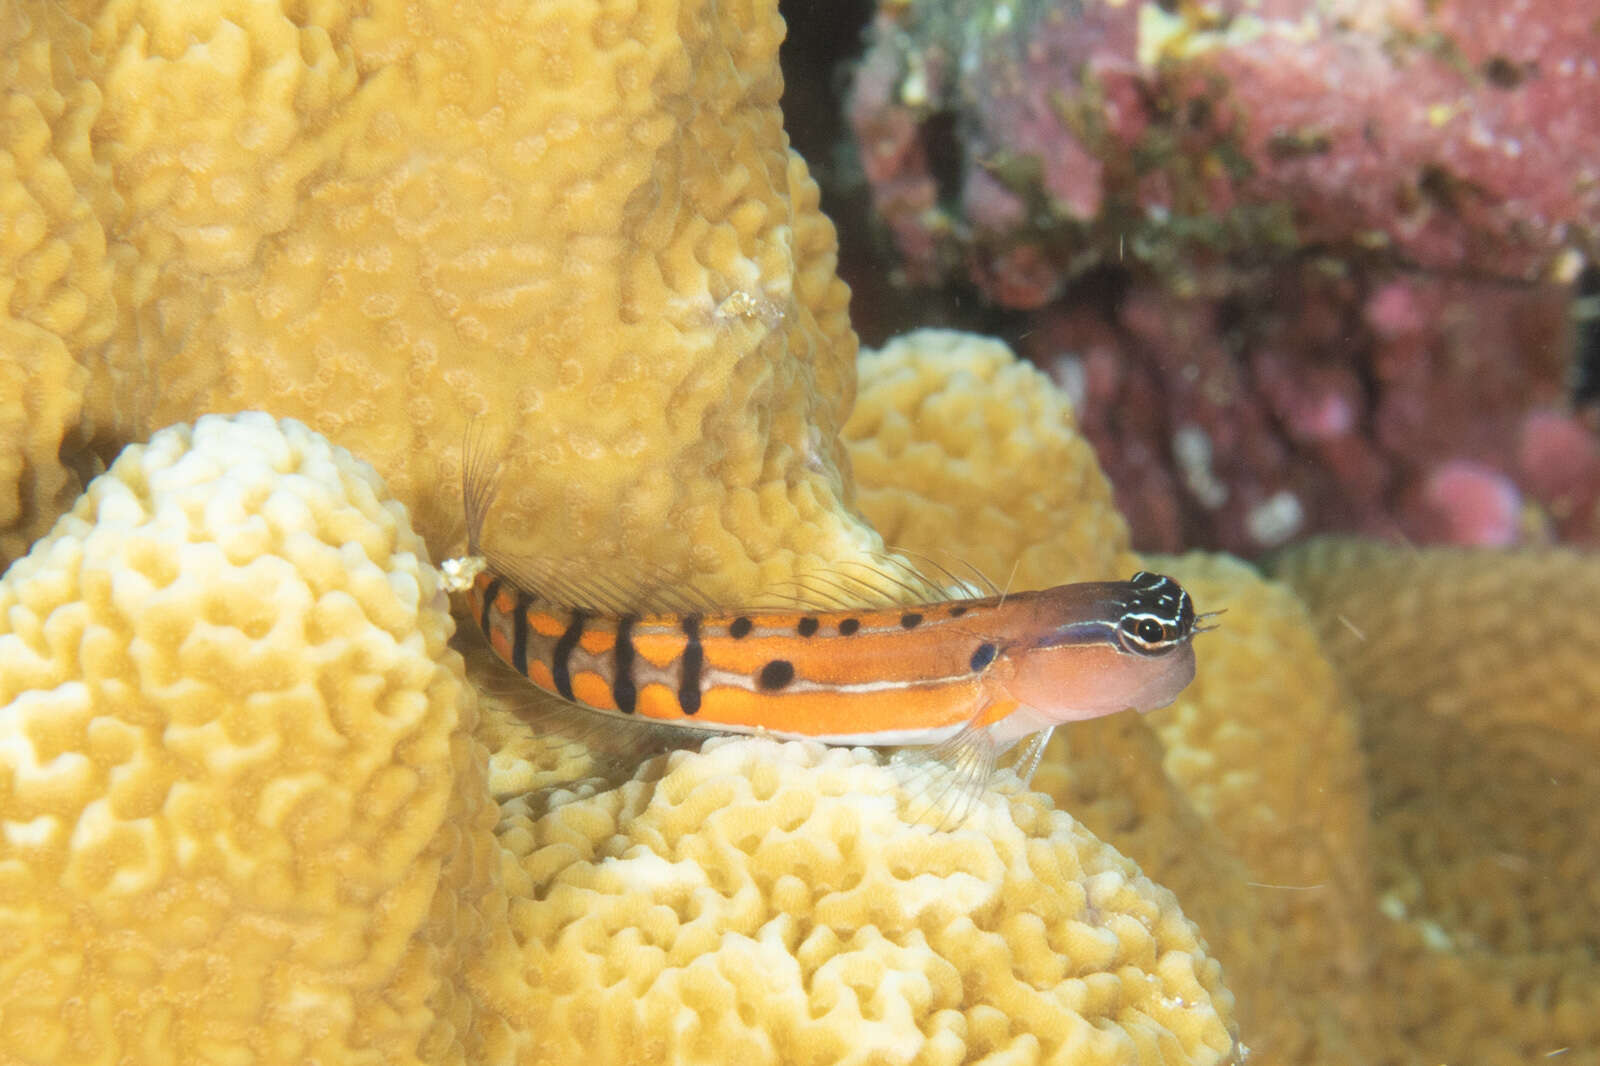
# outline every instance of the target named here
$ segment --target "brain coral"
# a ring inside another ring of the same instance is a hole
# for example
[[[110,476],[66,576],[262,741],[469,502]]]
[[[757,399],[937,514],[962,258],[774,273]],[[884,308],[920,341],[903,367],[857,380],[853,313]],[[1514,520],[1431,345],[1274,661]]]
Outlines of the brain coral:
[[[421,542],[372,470],[297,423],[251,414],[171,428],[128,450],[0,582],[0,983],[0,1059],[16,1062],[441,1062],[474,1021],[470,1002],[453,990],[457,970],[480,951],[484,932],[472,916],[491,894],[492,814],[472,729],[474,701],[447,641],[453,626]]]
[[[960,831],[935,834],[907,822],[898,778],[866,751],[728,737],[650,762],[629,785],[538,811],[521,799],[507,804],[499,838],[516,857],[509,922],[523,951],[526,975],[497,974],[504,999],[525,998],[541,1026],[509,1040],[523,1055],[554,1062],[1029,1063],[1210,1063],[1231,1057],[1231,997],[1173,896],[1063,813],[1048,809],[1036,794],[990,793]]]
[[[1600,614],[1600,557],[1563,549],[1510,551],[1398,548],[1360,541],[1318,540],[1277,560],[1276,571],[1306,598],[1323,640],[1357,697],[1372,787],[1373,860],[1383,922],[1376,1001],[1396,1039],[1388,1061],[1529,1062],[1568,1049],[1593,1057],[1600,1044],[1600,928],[1600,841],[1595,812],[1600,809]]]
[[[386,0],[364,5],[244,2],[52,3],[24,0],[0,12],[0,293],[0,561],[25,551],[103,457],[157,427],[206,412],[259,408],[299,418],[374,463],[437,547],[461,530],[455,449],[468,414],[483,414],[509,464],[496,536],[523,551],[581,544],[699,575],[709,591],[742,596],[814,561],[851,558],[877,541],[849,509],[836,435],[851,400],[854,348],[832,226],[817,209],[817,189],[782,133],[776,0],[595,5],[574,1],[474,5]]]
[[[1234,887],[1258,913],[1245,923],[1235,905],[1220,905],[1213,892],[1185,893],[1167,877],[1174,858],[1131,847],[1114,834],[1106,836],[1197,907],[1209,899],[1215,924],[1202,924],[1229,969],[1230,983],[1242,996],[1248,987],[1256,1001],[1242,1014],[1251,1047],[1272,1062],[1370,1063],[1376,1032],[1369,996],[1374,935],[1366,784],[1353,703],[1325,653],[1303,603],[1288,589],[1230,556],[1190,553],[1180,557],[1147,557],[1146,563],[1179,579],[1204,610],[1226,612],[1199,645],[1203,668],[1173,706],[1147,718],[1163,749],[1163,768],[1248,872],[1248,884]]]
[[[859,362],[858,402],[842,432],[857,479],[861,509],[889,542],[925,553],[954,570],[961,561],[1016,589],[1040,588],[1067,581],[1128,577],[1139,565],[1128,547],[1128,532],[1089,443],[1078,431],[1069,399],[1044,376],[996,340],[956,331],[923,329],[892,340],[881,351],[864,351]]]
[[[1142,717],[1118,716],[1058,730],[1034,783],[1167,886],[1175,888],[1228,970],[1247,1044],[1272,1062],[1367,1062],[1375,1024],[1365,995],[1372,935],[1364,785],[1349,700],[1323,653],[1304,609],[1289,591],[1226,556],[1147,559],[1146,564],[1179,576],[1203,610],[1226,610],[1220,632],[1200,638],[1198,678],[1171,708]],[[985,567],[1016,589],[1129,572],[1143,565],[1128,548],[1128,532],[1064,393],[997,341],[951,332],[922,329],[862,357],[858,408],[845,428],[864,512],[892,540],[916,551],[973,561]]]
[[[1173,895],[1034,793],[992,792],[958,831],[936,833],[913,822],[918,798],[870,752],[737,738],[649,762],[620,787],[531,794],[512,785],[502,809],[490,799],[473,693],[447,643],[452,623],[421,542],[374,472],[299,423],[248,413],[169,428],[123,454],[0,584],[0,977],[0,1058],[44,1063],[208,1061],[356,1063],[614,1061],[916,1062],[1015,1061],[1216,1063],[1234,1056],[1230,993]],[[504,722],[480,735],[506,741]]]

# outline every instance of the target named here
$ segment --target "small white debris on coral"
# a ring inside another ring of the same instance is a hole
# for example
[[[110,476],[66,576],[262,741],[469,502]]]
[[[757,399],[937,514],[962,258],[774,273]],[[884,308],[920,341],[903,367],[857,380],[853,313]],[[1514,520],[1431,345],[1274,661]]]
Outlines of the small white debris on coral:
[[[465,556],[445,560],[440,564],[439,569],[442,576],[442,587],[449,592],[463,592],[470,589],[477,576],[485,570],[487,565],[485,559],[479,556]]]

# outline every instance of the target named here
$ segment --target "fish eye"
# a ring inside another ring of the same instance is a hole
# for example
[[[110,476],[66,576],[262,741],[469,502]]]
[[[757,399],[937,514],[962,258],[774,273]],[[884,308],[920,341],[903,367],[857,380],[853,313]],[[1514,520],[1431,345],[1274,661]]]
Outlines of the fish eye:
[[[1144,618],[1135,625],[1134,632],[1139,639],[1147,643],[1157,643],[1167,639],[1166,627],[1154,619]]]
[[[1164,654],[1177,644],[1177,638],[1175,628],[1159,619],[1148,615],[1124,618],[1120,625],[1120,643],[1124,651],[1147,656]]]

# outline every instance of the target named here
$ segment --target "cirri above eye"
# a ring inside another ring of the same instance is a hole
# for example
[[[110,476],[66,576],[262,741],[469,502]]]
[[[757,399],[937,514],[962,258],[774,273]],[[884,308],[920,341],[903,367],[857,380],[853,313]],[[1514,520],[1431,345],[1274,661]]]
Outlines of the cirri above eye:
[[[1184,643],[1194,634],[1197,618],[1188,595],[1177,582],[1167,576],[1140,570],[1128,583],[1133,592],[1122,603],[1123,610],[1117,626],[1117,641],[1123,651],[1146,656],[1160,655]]]

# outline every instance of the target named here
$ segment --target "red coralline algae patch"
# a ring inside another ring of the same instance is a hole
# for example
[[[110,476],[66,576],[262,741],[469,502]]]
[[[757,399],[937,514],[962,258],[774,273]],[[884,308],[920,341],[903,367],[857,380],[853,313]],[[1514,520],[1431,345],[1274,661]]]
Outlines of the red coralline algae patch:
[[[1309,263],[1264,278],[1253,294],[1179,296],[1161,283],[1135,284],[1113,302],[1115,308],[1059,305],[1033,315],[1019,345],[1075,395],[1085,433],[1094,441],[1140,548],[1169,551],[1201,544],[1252,556],[1315,532],[1348,531],[1389,539],[1472,544],[1505,544],[1553,539],[1600,543],[1600,443],[1581,417],[1563,411],[1569,341],[1566,290],[1556,286],[1510,287],[1494,282],[1392,280],[1372,288]]]
[[[1524,416],[1516,451],[1518,479],[1546,508],[1567,539],[1600,543],[1600,440],[1593,427],[1574,415],[1552,410],[1535,410]]]
[[[1082,7],[1033,0],[1015,4],[955,0],[936,4],[883,4],[875,24],[872,43],[856,69],[846,110],[878,215],[888,223],[908,281],[925,284],[954,277],[971,278],[996,304],[1030,307],[1055,294],[1073,271],[1073,250],[1092,245],[1091,231],[1107,215],[1107,191],[1126,179],[1128,142],[1114,149],[1100,142],[1107,136],[1133,137],[1146,120],[1132,58],[1137,44],[1135,8],[1096,3]],[[1085,78],[1094,80],[1102,104],[1093,130],[1073,130],[1064,108]],[[1134,128],[1114,132],[1102,127],[1109,116],[1128,120]]]
[[[877,211],[886,221],[905,283],[973,285],[991,306],[1012,310],[1019,345],[1079,396],[1081,413],[1142,548],[1215,547],[1252,555],[1319,530],[1487,545],[1553,539],[1600,543],[1600,452],[1594,428],[1571,404],[1571,284],[1600,234],[1600,11],[1566,0],[1236,0],[1206,5],[1100,0],[963,0],[923,5],[883,0],[847,108]]]
[[[1451,459],[1427,476],[1422,488],[1417,521],[1428,540],[1483,547],[1510,547],[1518,542],[1521,531],[1522,496],[1514,480],[1492,467],[1469,460]]]
[[[1301,243],[1366,242],[1419,266],[1531,278],[1546,272],[1577,236],[1591,240],[1600,214],[1600,110],[1592,105],[1600,86],[1600,32],[1592,6],[1563,0],[1447,0],[1432,4],[1396,2],[1334,5],[1316,19],[1297,9],[1282,18],[1252,17],[1245,29],[1233,21],[1214,47],[1172,64],[1187,77],[1227,86],[1206,96],[1217,103],[1213,124],[1250,165],[1237,190],[1242,201],[1286,204]]]
[[[1300,0],[1188,8],[1169,16],[1151,2],[958,0],[946,4],[883,3],[849,97],[848,113],[874,197],[913,281],[966,278],[1003,306],[1031,307],[1090,265],[1131,257],[1163,271],[1189,273],[1194,250],[1343,248],[1415,266],[1526,280],[1573,268],[1568,250],[1592,244],[1600,225],[1600,18],[1588,5],[1561,0],[1371,0],[1323,3]],[[1025,285],[1011,285],[1017,248],[1028,247]]]

